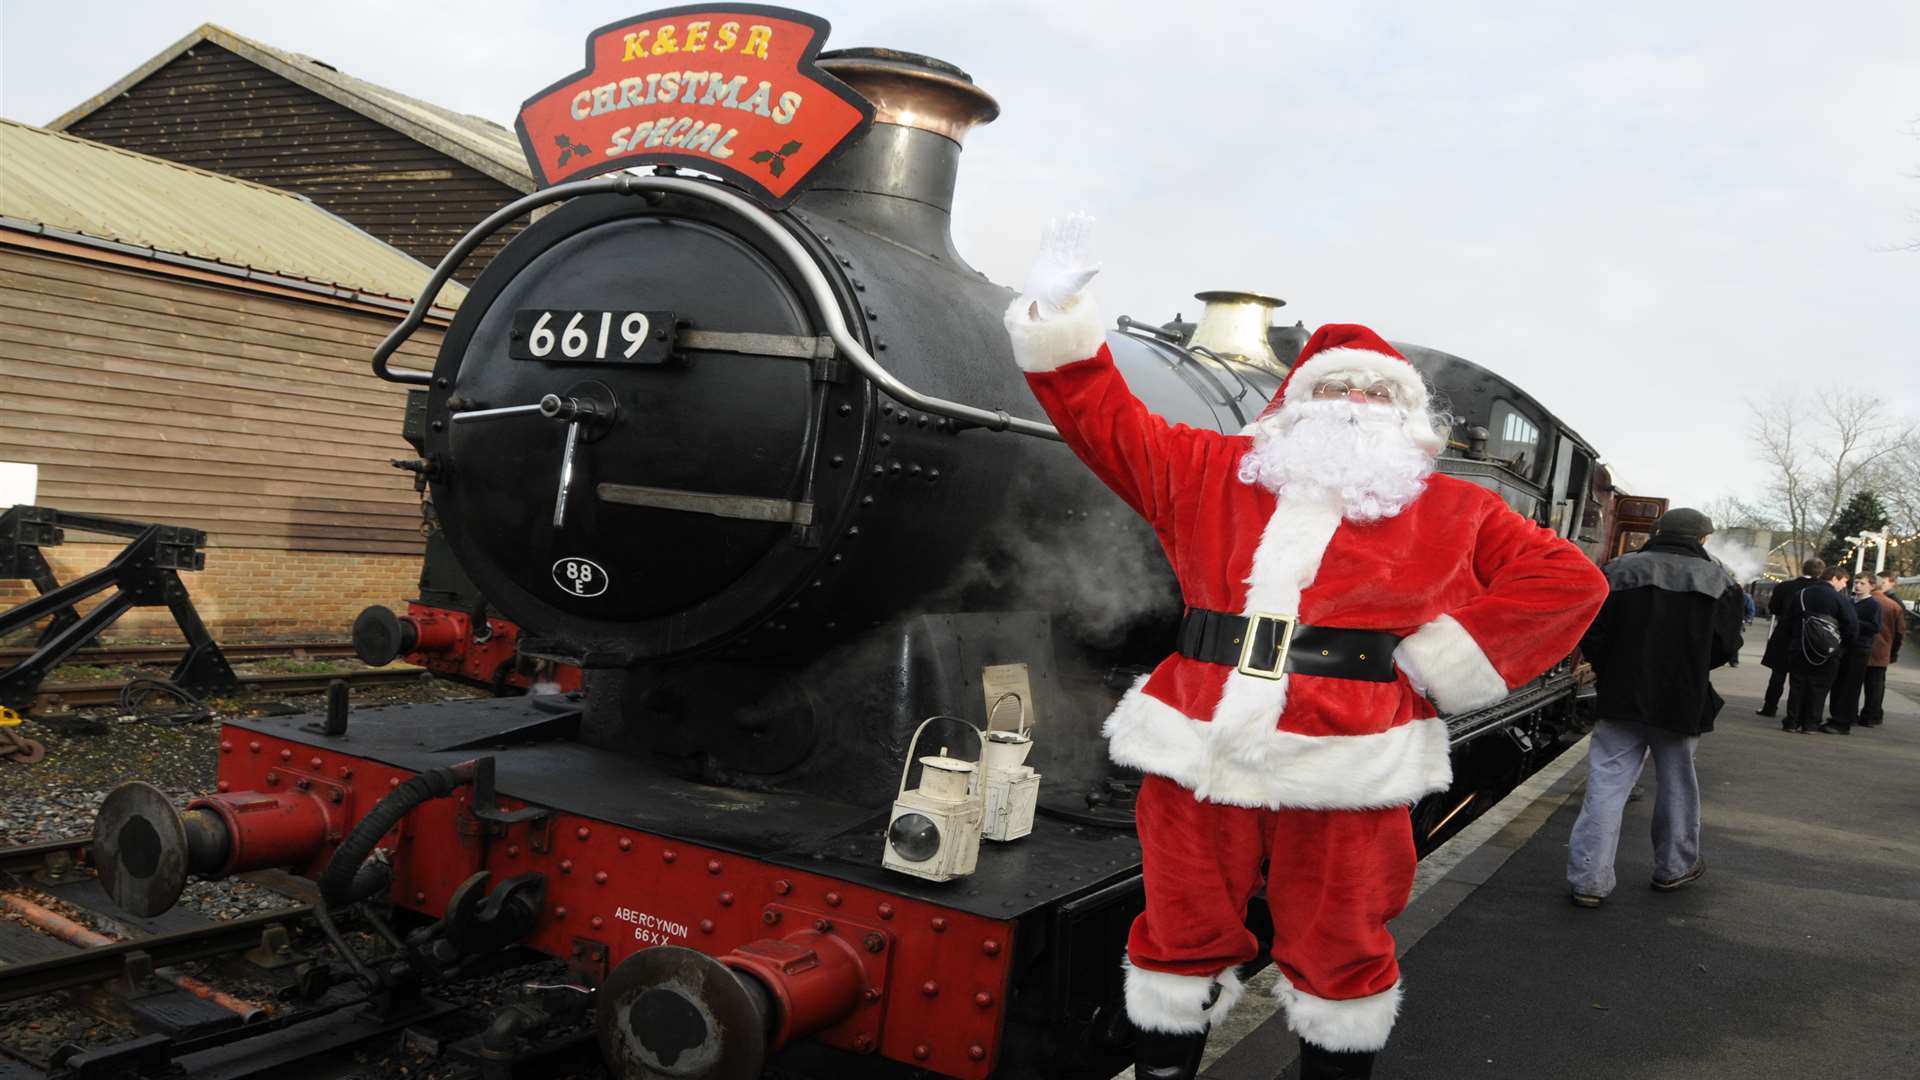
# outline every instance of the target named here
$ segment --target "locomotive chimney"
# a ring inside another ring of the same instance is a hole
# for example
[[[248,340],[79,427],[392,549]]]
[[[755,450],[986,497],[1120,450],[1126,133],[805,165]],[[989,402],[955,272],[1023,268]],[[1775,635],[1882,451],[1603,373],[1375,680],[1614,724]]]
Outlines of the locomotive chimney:
[[[1190,347],[1203,348],[1215,354],[1286,376],[1290,366],[1281,361],[1272,349],[1269,336],[1272,313],[1286,301],[1256,293],[1237,291],[1208,291],[1195,294],[1205,305],[1189,343]]]
[[[964,266],[951,241],[950,218],[961,146],[968,131],[999,116],[998,103],[957,66],[923,55],[881,48],[859,48],[823,52],[818,60],[822,69],[843,81],[875,105],[875,122],[867,135],[826,168],[799,203],[806,210],[852,221]]]

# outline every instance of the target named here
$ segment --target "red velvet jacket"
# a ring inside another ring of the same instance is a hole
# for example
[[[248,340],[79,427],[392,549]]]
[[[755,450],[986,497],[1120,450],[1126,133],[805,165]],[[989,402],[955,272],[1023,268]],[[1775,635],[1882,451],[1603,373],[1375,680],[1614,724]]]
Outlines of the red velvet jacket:
[[[1428,701],[1451,713],[1489,705],[1568,655],[1606,596],[1606,580],[1575,546],[1522,517],[1485,489],[1437,473],[1414,503],[1393,518],[1366,525],[1346,522],[1337,504],[1276,495],[1236,476],[1249,437],[1167,424],[1131,395],[1105,347],[1080,330],[1044,325],[1023,337],[1010,312],[1016,352],[1036,396],[1076,454],[1156,530],[1189,607],[1295,615],[1307,625],[1384,630],[1406,637],[1395,654],[1401,678],[1383,683],[1294,674],[1275,681],[1241,674],[1232,668],[1171,654],[1123,699],[1106,724],[1113,760],[1173,779],[1207,800],[1235,805],[1357,809],[1405,804],[1451,783],[1447,732]],[[1078,346],[1081,358],[1052,364]]]

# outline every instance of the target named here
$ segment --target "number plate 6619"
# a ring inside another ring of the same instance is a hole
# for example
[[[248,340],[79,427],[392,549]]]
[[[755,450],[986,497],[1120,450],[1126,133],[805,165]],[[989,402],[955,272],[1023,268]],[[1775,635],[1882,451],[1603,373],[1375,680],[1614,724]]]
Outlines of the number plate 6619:
[[[508,354],[512,359],[540,361],[552,364],[661,364],[670,357],[673,345],[674,313],[670,311],[634,311],[522,309],[513,315]]]

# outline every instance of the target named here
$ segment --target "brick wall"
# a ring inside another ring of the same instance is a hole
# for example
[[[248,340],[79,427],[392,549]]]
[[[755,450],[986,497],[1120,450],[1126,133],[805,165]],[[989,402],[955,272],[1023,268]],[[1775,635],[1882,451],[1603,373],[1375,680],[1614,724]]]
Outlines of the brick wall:
[[[217,639],[236,643],[279,640],[346,640],[354,617],[369,604],[383,604],[401,611],[405,600],[416,595],[421,563],[419,555],[277,551],[261,549],[208,547],[206,570],[181,574],[199,612]],[[103,566],[121,549],[117,544],[69,543],[42,550],[62,585]],[[166,608],[132,608],[102,638],[107,641],[178,640],[178,632]],[[35,594],[29,582],[0,580],[0,612]]]

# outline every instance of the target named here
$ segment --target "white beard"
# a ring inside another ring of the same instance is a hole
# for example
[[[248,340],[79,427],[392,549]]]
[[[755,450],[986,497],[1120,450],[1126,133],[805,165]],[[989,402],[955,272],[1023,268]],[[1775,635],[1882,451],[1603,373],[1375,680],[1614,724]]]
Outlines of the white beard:
[[[1407,414],[1397,407],[1331,400],[1293,403],[1257,425],[1252,448],[1241,459],[1238,476],[1243,482],[1294,495],[1327,495],[1340,501],[1345,519],[1364,524],[1398,515],[1421,494],[1434,468],[1434,458],[1418,445],[1407,427]]]

